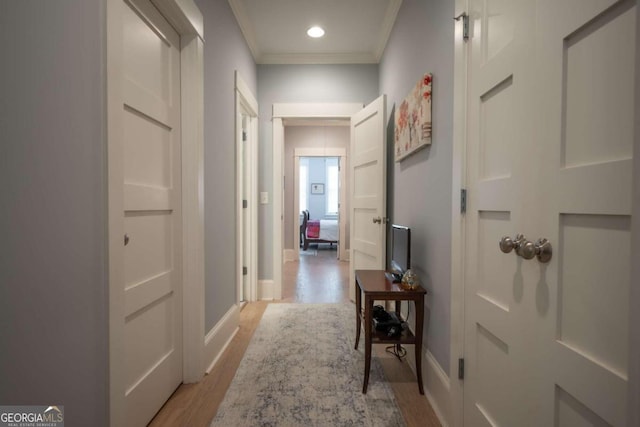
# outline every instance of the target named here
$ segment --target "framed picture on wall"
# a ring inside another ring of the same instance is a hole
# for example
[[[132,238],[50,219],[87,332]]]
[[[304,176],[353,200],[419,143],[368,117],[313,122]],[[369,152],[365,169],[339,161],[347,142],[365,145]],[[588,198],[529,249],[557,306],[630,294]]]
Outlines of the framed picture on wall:
[[[433,78],[432,74],[426,73],[417,83],[409,95],[403,100],[395,114],[395,139],[394,143],[395,157],[395,161],[398,162],[419,150],[431,144],[432,132],[431,104],[432,98],[432,84]]]
[[[317,194],[321,195],[324,194],[324,184],[322,183],[312,183],[311,186],[311,194]]]

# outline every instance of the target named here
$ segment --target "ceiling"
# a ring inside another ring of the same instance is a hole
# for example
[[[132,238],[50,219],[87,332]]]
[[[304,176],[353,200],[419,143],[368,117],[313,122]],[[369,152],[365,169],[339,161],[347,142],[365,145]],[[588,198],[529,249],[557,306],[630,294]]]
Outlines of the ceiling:
[[[382,55],[402,1],[403,0],[228,0],[255,60],[259,64],[328,64],[357,63],[378,63]],[[307,28],[317,24],[326,30],[324,38],[312,39],[306,35]]]

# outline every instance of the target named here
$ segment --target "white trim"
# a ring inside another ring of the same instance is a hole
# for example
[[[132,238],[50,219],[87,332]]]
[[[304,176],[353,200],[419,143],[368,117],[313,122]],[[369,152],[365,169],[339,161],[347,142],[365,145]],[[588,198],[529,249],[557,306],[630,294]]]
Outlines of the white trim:
[[[204,236],[204,146],[203,123],[204,112],[203,69],[204,46],[201,38],[183,36],[181,40],[182,45],[181,60],[182,119],[182,194],[183,216],[183,379],[185,383],[198,382],[202,377],[204,365],[201,340],[204,334],[205,309],[204,304],[205,285],[204,268],[205,261]]]
[[[273,288],[272,298],[281,299],[282,281],[282,268],[283,228],[283,209],[284,201],[283,192],[284,186],[283,167],[284,145],[284,128],[282,118],[273,118],[273,138],[272,142],[273,150],[273,195],[272,199],[273,219],[272,251],[273,255],[273,283],[276,284]]]
[[[264,54],[255,60],[257,64],[309,64],[313,65],[318,64],[377,64],[379,60],[374,53],[362,52],[349,52],[347,53],[328,53],[306,54]]]
[[[376,46],[375,53],[376,63],[379,63],[381,59],[389,39],[392,30],[395,24],[398,13],[402,4],[402,0],[390,0],[382,23],[377,48]]]
[[[240,306],[234,304],[220,320],[207,334],[204,339],[205,359],[207,368],[205,372],[208,374],[217,362],[236,334],[239,329],[240,315]]]
[[[154,0],[155,5],[181,36],[181,119],[182,157],[183,273],[183,382],[198,381],[204,372],[203,360],[204,312],[204,249],[203,232],[204,228],[203,197],[203,122],[204,114],[203,91],[203,17],[193,0]],[[108,182],[109,294],[109,425],[120,426],[124,424],[125,407],[124,344],[124,296],[122,246],[123,227],[122,214],[123,210],[122,117],[121,111],[123,92],[122,69],[122,11],[123,3],[119,0],[108,0],[106,24],[107,30],[107,72]]]
[[[430,351],[423,346],[422,353],[423,381],[425,392],[425,397],[433,409],[443,427],[454,426],[451,422],[452,411],[450,397],[450,380],[446,373]],[[416,372],[415,355],[414,351],[408,351],[406,360],[415,376]]]
[[[248,271],[247,275],[248,285],[248,295],[243,296],[248,301],[257,301],[257,236],[258,232],[257,223],[257,173],[258,139],[257,129],[258,115],[258,102],[238,71],[236,69],[235,74],[235,134],[236,178],[236,286],[237,293],[235,301],[240,302],[241,289],[243,285],[243,247],[247,244]],[[247,209],[248,221],[247,227],[249,239],[243,236],[243,182],[245,178],[249,180],[247,195],[248,205]],[[243,113],[248,117],[247,132],[248,140],[243,143],[242,137],[243,130],[242,117]],[[246,167],[247,178],[244,176],[243,159],[244,152],[243,145],[247,151],[245,158],[248,159]]]
[[[422,352],[424,356],[422,365],[426,368],[423,373],[425,389],[425,393],[441,424],[445,427],[452,425],[452,410],[450,396],[450,380],[446,373],[430,351]]]
[[[273,291],[272,298],[281,299],[282,291],[282,274],[283,220],[284,207],[283,202],[283,193],[284,183],[283,176],[284,138],[283,118],[293,118],[310,119],[314,118],[331,119],[350,119],[352,115],[362,109],[363,104],[359,103],[275,103],[273,107],[272,134],[273,174],[273,193],[272,197],[273,209],[272,227],[273,231],[272,239],[273,261]]]
[[[363,108],[363,103],[278,103],[273,105],[273,118],[313,119],[345,119],[350,120],[351,116]]]
[[[180,35],[194,35],[204,40],[204,18],[197,5],[193,0],[151,0],[152,2]]]
[[[465,298],[464,285],[465,248],[464,244],[465,234],[465,217],[461,214],[460,193],[461,189],[466,187],[466,127],[467,89],[466,85],[467,71],[467,46],[462,37],[462,20],[455,24],[454,59],[454,121],[452,149],[453,153],[452,174],[452,208],[451,260],[451,297],[450,308],[451,316],[450,359],[450,378],[456,378],[451,381],[450,394],[450,424],[456,426],[462,426],[464,410],[463,400],[464,394],[464,382],[457,379],[457,375],[454,371],[458,365],[458,359],[464,357]],[[456,16],[467,10],[468,0],[455,0]]]
[[[270,301],[274,299],[273,295],[274,295],[274,280],[258,280],[258,300],[265,300]]]
[[[241,0],[228,0],[231,9],[241,30],[241,31],[254,59],[257,63],[257,60],[260,56],[260,51],[253,31],[253,27],[248,17],[244,4]]]

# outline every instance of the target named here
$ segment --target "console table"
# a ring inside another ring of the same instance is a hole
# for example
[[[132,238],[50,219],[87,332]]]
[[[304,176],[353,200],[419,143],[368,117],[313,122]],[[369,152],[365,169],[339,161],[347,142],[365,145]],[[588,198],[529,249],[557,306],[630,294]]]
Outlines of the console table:
[[[366,395],[370,370],[372,344],[378,344],[382,343],[399,345],[404,344],[413,344],[415,348],[415,354],[418,385],[420,394],[424,394],[421,365],[422,359],[421,352],[423,331],[424,309],[424,297],[426,292],[422,287],[412,290],[406,290],[398,283],[394,283],[388,279],[383,270],[356,270],[355,274],[356,282],[356,335],[355,346],[357,350],[361,331],[361,324],[364,323],[365,335],[365,367],[363,391]],[[398,337],[389,337],[386,333],[373,330],[372,314],[374,300],[395,301],[395,310],[400,318],[400,301],[413,301],[415,305],[416,320],[415,335],[406,327]],[[364,294],[364,312],[362,308],[362,294]]]

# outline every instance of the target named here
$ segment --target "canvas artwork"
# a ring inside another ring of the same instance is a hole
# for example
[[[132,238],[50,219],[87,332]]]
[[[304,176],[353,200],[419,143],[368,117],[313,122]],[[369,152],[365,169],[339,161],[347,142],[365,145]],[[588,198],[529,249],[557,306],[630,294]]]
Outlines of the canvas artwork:
[[[432,130],[431,107],[433,74],[427,73],[423,77],[416,85],[411,92],[403,101],[400,105],[395,114],[395,140],[394,144],[395,152],[395,160],[399,161],[414,153],[420,149],[425,147],[431,143]]]

